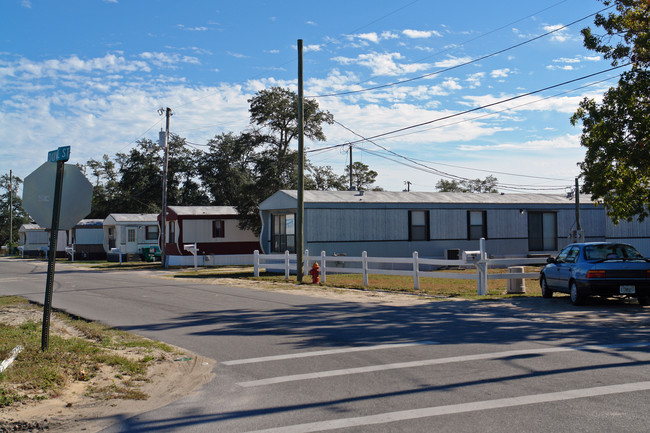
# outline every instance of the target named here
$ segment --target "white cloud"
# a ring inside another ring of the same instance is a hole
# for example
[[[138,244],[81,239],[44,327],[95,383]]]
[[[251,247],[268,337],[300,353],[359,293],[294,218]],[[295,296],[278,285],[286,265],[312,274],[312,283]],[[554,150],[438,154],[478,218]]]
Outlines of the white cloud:
[[[550,35],[550,40],[554,42],[558,42],[563,43],[574,39],[569,33],[568,28],[561,28],[564,27],[562,24],[558,24],[554,25],[547,25],[543,27],[545,32],[550,32],[556,30],[555,32]]]
[[[433,36],[442,37],[442,36],[439,32],[434,30],[426,31],[418,30],[406,29],[402,31],[402,34],[409,38],[429,38]]]
[[[497,69],[490,72],[490,76],[493,78],[506,78],[511,72],[512,71],[508,68],[505,68],[501,69]]]
[[[494,144],[474,145],[460,145],[459,150],[474,152],[483,151],[495,151],[512,150],[541,151],[555,149],[576,149],[580,148],[580,134],[566,134],[564,135],[547,139],[532,140],[520,142],[514,142]]]
[[[236,53],[228,51],[226,53],[230,56],[240,59],[245,58],[249,58],[249,56],[240,53]]]
[[[32,8],[31,1],[29,0],[21,0],[21,6],[27,8]]]
[[[304,47],[303,48],[304,52],[316,52],[321,51],[322,47],[321,45],[315,44],[311,44]]]
[[[306,24],[313,26],[317,26],[318,24],[313,21],[306,21]]]
[[[364,43],[368,43],[369,42],[374,43],[378,43],[383,40],[395,39],[399,37],[398,35],[389,31],[385,31],[378,35],[376,32],[363,33],[352,35],[348,35],[347,38],[352,41],[358,40]]]
[[[486,76],[485,72],[479,72],[466,76],[468,77],[464,80],[469,83],[470,88],[476,88],[480,86],[481,84],[481,80]]]
[[[392,53],[374,53],[362,54],[356,58],[338,57],[333,58],[332,60],[344,65],[354,64],[370,68],[373,76],[393,76],[425,70],[430,66],[427,64],[416,63],[410,64],[399,64],[395,61],[402,59],[402,55],[396,52]]]
[[[204,26],[188,27],[187,27],[182,24],[178,24],[176,27],[179,29],[185,30],[188,31],[206,31],[209,29],[208,28]]]
[[[444,68],[446,68],[460,65],[461,64],[466,63],[472,60],[472,58],[470,57],[462,57],[448,56],[448,58],[444,60],[433,63],[435,67]]]
[[[173,53],[153,52],[144,52],[140,54],[140,58],[151,61],[155,65],[159,67],[173,67],[179,63],[200,64],[199,60],[195,57],[189,56],[182,56],[178,54]]]

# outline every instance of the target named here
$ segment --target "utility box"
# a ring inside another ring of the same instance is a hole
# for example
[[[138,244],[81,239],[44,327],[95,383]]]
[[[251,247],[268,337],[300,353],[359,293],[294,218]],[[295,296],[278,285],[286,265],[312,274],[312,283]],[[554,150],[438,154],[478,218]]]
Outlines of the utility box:
[[[511,278],[507,280],[507,294],[525,294],[525,280],[522,278]],[[508,267],[508,274],[514,274],[518,273],[523,274],[524,272],[524,267],[520,266],[513,267]]]

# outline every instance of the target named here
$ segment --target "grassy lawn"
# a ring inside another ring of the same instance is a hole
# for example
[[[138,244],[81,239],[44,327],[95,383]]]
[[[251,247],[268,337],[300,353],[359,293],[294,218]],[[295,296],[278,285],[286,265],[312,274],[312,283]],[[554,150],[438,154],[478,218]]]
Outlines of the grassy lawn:
[[[0,300],[0,313],[5,317],[25,317],[32,318],[17,324],[0,321],[0,361],[5,360],[16,346],[21,345],[24,349],[15,360],[0,376],[0,407],[8,406],[22,401],[47,399],[58,395],[71,382],[79,381],[87,383],[86,395],[99,399],[146,399],[147,395],[138,389],[145,380],[148,367],[166,354],[173,355],[175,350],[170,346],[98,324],[72,318],[60,313],[53,313],[53,325],[55,315],[67,332],[55,332],[55,326],[51,327],[48,351],[41,351],[42,326],[40,320],[30,320],[36,317],[42,317],[42,309],[19,297],[3,296]],[[94,381],[100,372],[110,371],[110,381]]]
[[[370,274],[368,278],[368,287],[363,288],[363,276],[359,274],[328,274],[326,280],[327,284],[320,283],[320,287],[344,288],[366,290],[378,290],[447,298],[454,297],[472,299],[491,299],[518,296],[541,296],[538,279],[526,279],[526,294],[522,295],[507,294],[507,280],[503,279],[495,280],[488,280],[488,296],[477,296],[477,282],[472,280],[420,277],[420,290],[415,291],[413,277],[374,274]],[[213,268],[199,268],[197,272],[192,269],[188,269],[178,272],[174,277],[179,278],[235,278],[282,283],[300,289],[295,275],[291,275],[287,282],[283,274],[269,273],[260,273],[260,277],[254,277],[252,267],[224,266]],[[476,270],[451,270],[442,272],[476,274]],[[490,269],[489,274],[505,273],[506,269]],[[525,272],[538,272],[540,267],[525,267]],[[311,285],[311,277],[306,275],[302,283]]]

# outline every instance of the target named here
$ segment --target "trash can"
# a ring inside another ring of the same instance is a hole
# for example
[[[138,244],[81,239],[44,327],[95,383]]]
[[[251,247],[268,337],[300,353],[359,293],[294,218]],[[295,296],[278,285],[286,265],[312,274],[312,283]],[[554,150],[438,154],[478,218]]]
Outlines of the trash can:
[[[507,294],[525,294],[525,280],[522,278],[513,278],[507,280]],[[508,267],[508,274],[524,273],[524,266],[517,266],[515,267]]]
[[[149,247],[143,247],[141,248],[143,260],[147,262],[151,262],[155,259],[153,259],[153,254],[150,249]]]

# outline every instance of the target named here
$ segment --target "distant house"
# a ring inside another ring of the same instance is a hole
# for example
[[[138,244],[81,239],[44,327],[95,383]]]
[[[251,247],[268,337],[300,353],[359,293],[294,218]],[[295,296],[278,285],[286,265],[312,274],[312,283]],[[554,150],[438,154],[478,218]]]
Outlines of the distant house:
[[[122,254],[126,254],[132,257],[143,253],[143,248],[149,248],[159,245],[159,226],[157,220],[158,214],[109,214],[103,222],[103,247],[105,252],[110,255],[114,253],[114,249],[119,249]]]
[[[46,252],[49,248],[50,238],[48,229],[43,228],[37,224],[34,223],[22,224],[19,230],[19,248],[24,256],[46,256]],[[59,230],[57,238],[57,257],[65,257],[65,250],[67,243],[67,233],[63,230]]]
[[[234,207],[226,206],[168,206],[166,220],[167,224],[165,250],[169,265],[188,265],[192,263],[193,255],[183,246],[196,243],[198,252],[202,259],[202,264],[225,264],[223,257],[219,259],[215,256],[224,256],[251,255],[259,247],[259,239],[252,231],[239,229],[238,213]],[[226,264],[236,264],[232,260]],[[157,221],[161,221],[160,214]]]
[[[91,260],[106,259],[106,252],[104,248],[104,235],[103,224],[104,220],[100,219],[82,219],[69,231],[68,238],[68,247],[74,249],[75,260],[82,260],[87,259]]]
[[[533,194],[495,194],[423,192],[336,191],[304,191],[304,247],[314,256],[325,250],[328,255],[337,254],[360,256],[363,250],[375,257],[408,257],[417,250],[420,257],[443,258],[455,258],[464,251],[479,250],[479,238],[486,238],[486,251],[494,257],[510,257],[552,254],[572,240],[568,237],[576,228],[576,205],[563,195]],[[260,238],[261,249],[266,253],[295,252],[295,233],[297,194],[296,190],[280,190],[259,205],[263,226]],[[589,202],[580,204],[581,226],[587,241],[615,240],[632,244],[645,255],[650,256],[650,224],[637,222],[623,223],[615,226],[607,216],[602,206],[596,207]]]

